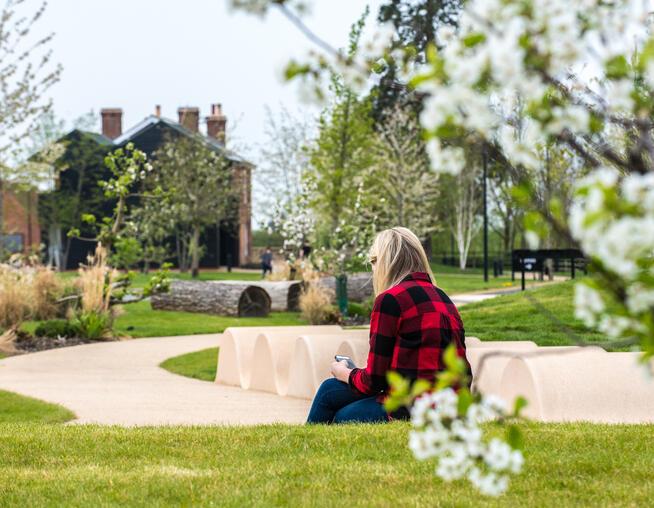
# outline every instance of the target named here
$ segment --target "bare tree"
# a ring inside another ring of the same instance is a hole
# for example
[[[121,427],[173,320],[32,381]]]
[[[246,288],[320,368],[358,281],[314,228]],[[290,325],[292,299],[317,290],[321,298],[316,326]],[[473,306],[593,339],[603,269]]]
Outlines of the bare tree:
[[[480,166],[480,157],[470,151],[467,156],[468,164],[468,169],[455,176],[448,176],[442,179],[441,189],[443,198],[441,202],[445,209],[441,211],[445,221],[453,234],[459,255],[459,268],[465,269],[471,242],[481,227],[479,217],[482,195],[479,188]]]
[[[32,33],[35,25],[43,15],[48,2],[43,2],[33,14],[24,13],[27,9],[27,0],[6,0],[0,11],[0,253],[4,248],[3,229],[4,225],[3,200],[4,189],[7,183],[18,185],[32,185],[50,177],[48,170],[44,171],[44,164],[15,164],[20,154],[22,140],[32,131],[39,117],[51,108],[51,102],[44,97],[47,90],[60,79],[61,65],[51,65],[51,52],[48,48],[54,34],[33,38]]]

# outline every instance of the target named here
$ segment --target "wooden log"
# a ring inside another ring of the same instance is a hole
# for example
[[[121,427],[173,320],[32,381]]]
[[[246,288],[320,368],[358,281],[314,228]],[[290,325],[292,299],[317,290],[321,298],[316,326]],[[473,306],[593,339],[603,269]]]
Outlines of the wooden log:
[[[358,302],[362,302],[373,297],[372,273],[362,273],[347,274],[347,288],[348,300]],[[317,284],[323,287],[330,289],[333,293],[335,299],[336,287],[336,280],[334,276],[329,276],[327,277],[323,277],[318,280]]]
[[[248,285],[259,287],[265,290],[268,294],[271,300],[271,310],[276,312],[293,311],[299,311],[299,299],[302,289],[302,281],[263,281],[248,281]],[[212,281],[213,284],[222,284],[237,285],[242,284],[242,281]]]
[[[151,307],[156,310],[173,310],[243,317],[263,317],[268,315],[271,309],[271,300],[266,290],[246,281],[226,281],[227,283],[173,280],[169,292],[153,295],[151,299]]]

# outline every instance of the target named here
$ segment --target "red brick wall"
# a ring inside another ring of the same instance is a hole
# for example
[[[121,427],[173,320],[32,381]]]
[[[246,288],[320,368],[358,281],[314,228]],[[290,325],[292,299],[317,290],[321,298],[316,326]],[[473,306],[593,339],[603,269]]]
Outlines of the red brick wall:
[[[37,247],[41,244],[41,239],[40,227],[38,219],[38,195],[36,191],[22,192],[15,192],[5,189],[4,192],[4,232],[7,234],[20,234],[23,238],[23,244],[27,252],[30,246]]]
[[[251,218],[251,167],[243,165],[236,168],[237,184],[240,192],[239,207],[239,265],[243,265],[249,263],[252,259],[252,241]]]

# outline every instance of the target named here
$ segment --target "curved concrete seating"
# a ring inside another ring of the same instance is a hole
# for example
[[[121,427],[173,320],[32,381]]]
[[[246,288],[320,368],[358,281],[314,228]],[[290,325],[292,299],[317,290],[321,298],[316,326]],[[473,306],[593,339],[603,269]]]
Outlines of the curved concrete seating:
[[[290,370],[287,395],[293,397],[311,399],[323,381],[331,376],[330,368],[336,354],[344,342],[363,342],[367,348],[368,342],[368,330],[345,330],[341,333],[336,335],[305,335],[298,338],[295,347]]]
[[[361,338],[366,340],[359,340],[347,339],[342,342],[335,354],[340,355],[349,356],[354,362],[357,367],[365,367],[367,363],[367,359],[369,351],[369,346],[368,333],[366,336]]]
[[[580,351],[568,354],[530,356],[512,359],[507,365],[502,376],[500,394],[509,404],[520,394],[530,402],[523,414],[536,420],[552,422],[571,421],[585,421],[607,423],[637,423],[654,422],[654,380],[648,378],[643,366],[636,363],[640,353],[622,352],[608,353],[601,350],[584,348]]]
[[[532,341],[481,341],[474,337],[467,337],[466,355],[473,371],[473,387],[483,393],[500,396],[511,406],[518,395],[524,396],[530,402],[524,413],[527,417],[542,421],[586,421],[610,423],[631,423],[654,422],[654,380],[647,379],[642,365],[637,365],[638,353],[609,353],[598,347],[539,347]],[[349,355],[360,368],[366,364],[369,347],[369,329],[344,330],[338,326],[302,326],[298,327],[264,327],[228,328],[222,338],[216,382],[298,398],[311,399],[323,380],[331,377],[330,368],[336,354]]]
[[[254,344],[249,389],[275,393],[286,396],[289,379],[289,375],[294,349],[298,339],[299,330],[285,331],[268,331],[258,335]],[[312,337],[319,341],[324,335],[346,337],[350,333],[339,328],[335,329],[331,327],[314,327],[310,330]]]
[[[342,327],[335,325],[326,325],[324,326],[295,326],[273,327],[229,327],[224,332],[219,345],[218,362],[216,383],[238,386],[245,389],[249,388],[253,359],[254,348],[257,336],[261,333],[273,331],[278,332],[288,332],[295,335],[316,329],[338,331]]]

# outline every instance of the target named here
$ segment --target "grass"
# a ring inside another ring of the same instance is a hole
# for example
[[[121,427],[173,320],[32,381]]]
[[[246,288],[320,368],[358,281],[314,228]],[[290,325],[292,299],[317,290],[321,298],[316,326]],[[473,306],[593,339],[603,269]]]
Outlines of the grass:
[[[249,318],[242,318],[175,311],[152,311],[149,301],[123,305],[124,314],[117,317],[115,324],[115,330],[119,335],[137,337],[152,337],[216,333],[220,333],[230,326],[267,326],[300,325],[307,324],[301,318],[299,313],[287,312],[271,312],[268,317],[262,318],[253,317]]]
[[[197,280],[232,280],[257,281],[261,280],[261,272],[242,272],[210,271],[200,271]],[[139,272],[135,272],[132,284],[133,287],[144,287],[156,270],[147,275]],[[188,280],[192,279],[190,272],[182,273],[173,270],[170,274],[170,278],[175,279]],[[59,272],[57,275],[64,280],[70,281],[78,277],[78,271]]]
[[[210,348],[170,358],[159,365],[161,367],[173,373],[181,375],[206,381],[215,381],[217,366],[218,348]]]
[[[184,335],[210,333],[219,333],[229,326],[273,326],[306,324],[297,313],[272,313],[266,318],[239,318],[173,311],[153,311],[148,302],[140,302],[123,306],[124,314],[116,319],[115,332],[122,336],[129,336],[133,338]],[[510,276],[491,278],[488,283],[484,283],[482,273],[477,269],[471,269],[464,272],[454,267],[443,265],[433,265],[435,276],[440,287],[450,294],[511,286]],[[225,272],[208,271],[200,273],[200,280],[260,280],[260,274],[247,272]],[[148,276],[137,274],[133,284],[138,287],[145,284]],[[25,322],[22,327],[26,331],[33,333],[38,323],[34,322]],[[68,280],[77,276],[77,272],[65,272],[59,275]],[[191,275],[173,272],[171,277],[188,279]]]
[[[0,467],[5,481],[0,482],[0,506],[102,506],[189,505],[215,506],[537,506],[648,506],[654,494],[654,482],[650,482],[654,461],[653,426],[616,426],[581,424],[525,424],[526,452],[525,471],[513,480],[509,492],[498,499],[483,498],[465,482],[446,484],[435,477],[433,463],[415,461],[407,446],[408,424],[396,423],[387,425],[333,426],[181,427],[132,428],[81,426],[0,425]]]
[[[466,330],[466,335],[476,336],[484,340],[532,340],[542,346],[572,345],[570,337],[562,327],[538,309],[528,299],[527,295],[532,297],[571,332],[586,341],[597,342],[607,341],[606,337],[599,333],[588,329],[574,317],[573,292],[573,282],[562,282],[519,293],[505,295],[481,302],[462,306],[460,311]]]
[[[460,311],[468,336],[476,336],[484,340],[531,340],[542,346],[572,345],[572,342],[566,332],[535,308],[523,292],[501,296],[482,302],[461,306]],[[573,309],[573,282],[563,282],[529,290],[528,294],[539,302],[579,337],[588,342],[601,342],[607,340],[602,334],[588,329],[579,321],[574,318]],[[201,379],[214,380],[217,358],[216,350],[204,350],[172,358],[166,361],[163,367],[175,373]]]
[[[0,424],[15,423],[61,423],[74,419],[75,415],[67,409],[58,405],[44,402],[39,400],[9,392],[0,390]],[[2,500],[0,495],[0,505]]]

